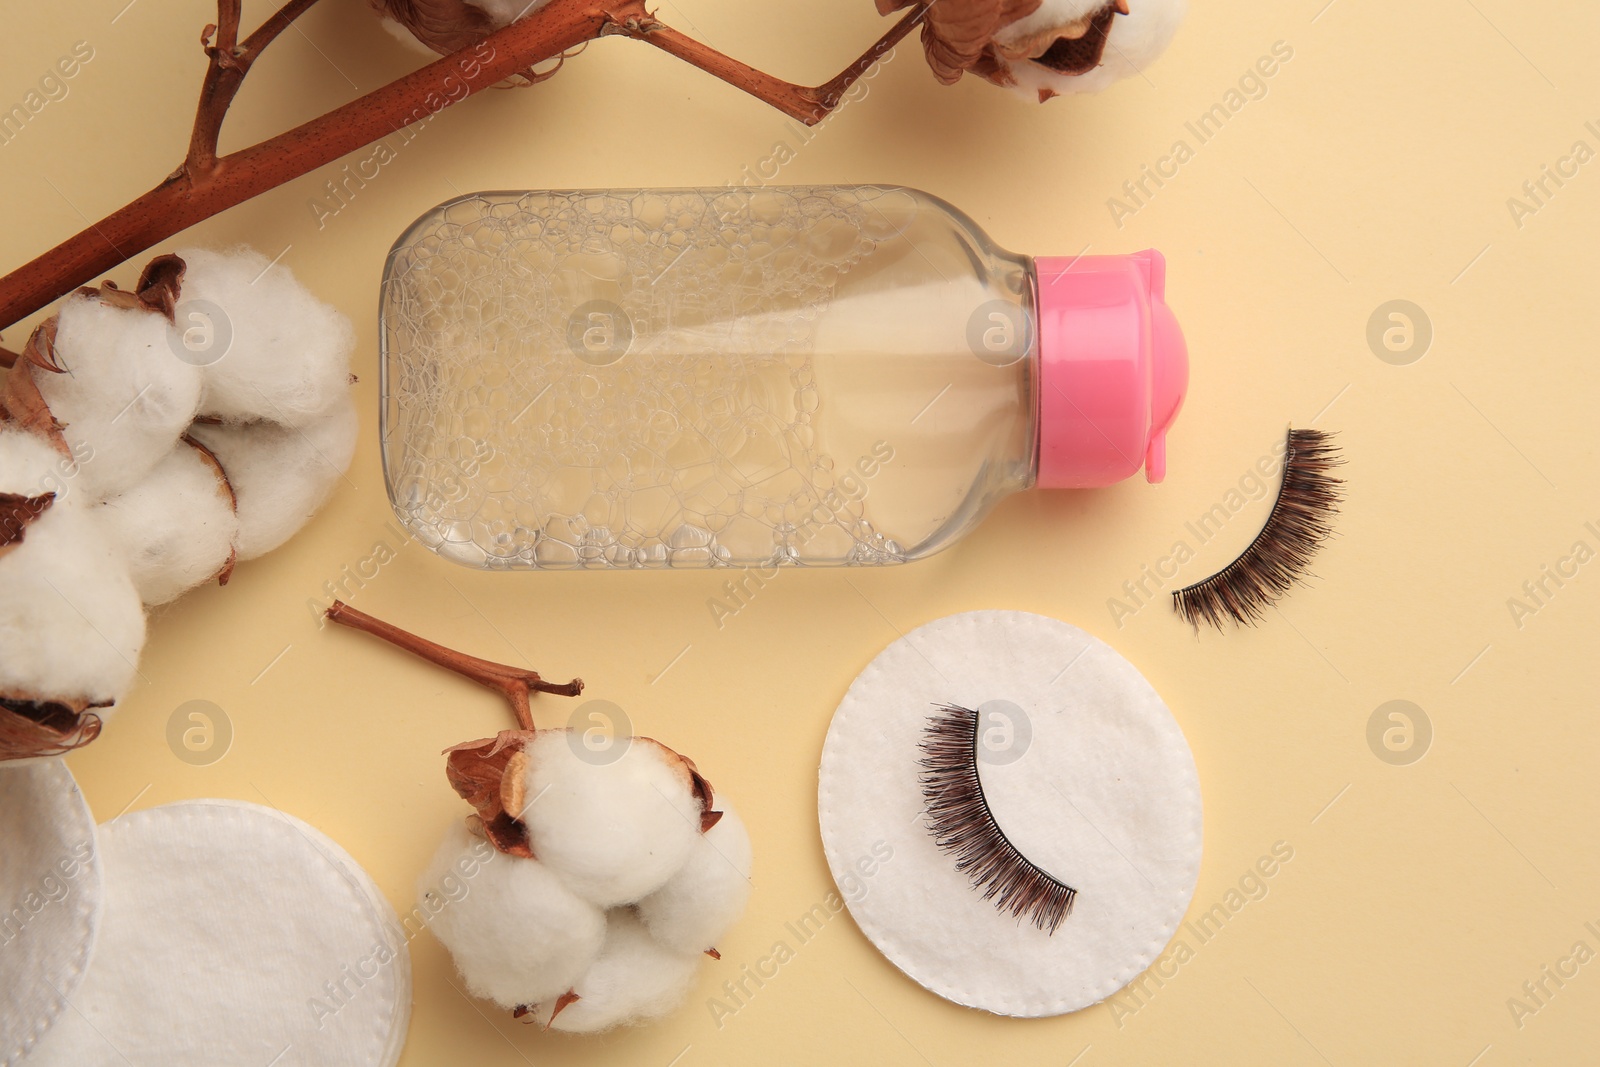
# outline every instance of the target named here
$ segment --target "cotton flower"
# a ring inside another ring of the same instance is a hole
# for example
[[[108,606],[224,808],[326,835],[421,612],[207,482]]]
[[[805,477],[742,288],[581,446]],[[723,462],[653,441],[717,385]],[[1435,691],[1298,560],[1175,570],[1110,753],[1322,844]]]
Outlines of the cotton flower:
[[[514,731],[447,749],[447,773],[454,788],[477,809],[470,822],[483,839],[452,829],[423,878],[419,908],[438,915],[432,925],[473,993],[555,1029],[588,1033],[659,1017],[681,1003],[701,963],[738,918],[748,900],[751,845],[744,825],[725,803],[713,810],[711,788],[687,759],[649,738],[622,739],[620,754],[601,760],[575,744],[571,730]],[[468,855],[493,854],[493,859],[468,878]],[[590,936],[597,916],[604,930],[603,942]],[[426,648],[404,634],[406,647]],[[441,910],[440,898],[455,899]]]
[[[1140,72],[1166,49],[1183,17],[1186,0],[940,0],[929,8],[921,33],[928,63],[941,83],[950,84],[969,72],[1042,101],[1060,94],[1101,91],[1116,81]],[[881,14],[909,6],[916,0],[876,0]]]
[[[347,366],[354,339],[348,321],[263,257],[247,249],[226,253],[195,250],[155,257],[130,291],[109,283],[74,293],[37,329],[0,384],[0,762],[61,753],[97,737],[101,721],[132,683],[145,634],[144,605],[162,604],[212,577],[225,582],[235,560],[269,552],[296,531],[326,498],[351,460],[357,426]]]
[[[749,891],[750,843],[746,831],[691,760],[649,737],[618,737],[606,750],[594,751],[571,729],[535,730],[531,700],[537,694],[577,696],[585,689],[580,678],[558,684],[532,669],[482,660],[335,601],[325,614],[328,620],[372,635],[500,693],[519,727],[445,749],[445,772],[452,789],[473,808],[466,829],[452,828],[421,881],[419,905],[471,989],[523,1018],[583,1033],[660,1016],[682,1002],[702,960],[719,955],[710,943],[725,934],[744,906]],[[603,908],[605,935],[597,946],[589,934]]]

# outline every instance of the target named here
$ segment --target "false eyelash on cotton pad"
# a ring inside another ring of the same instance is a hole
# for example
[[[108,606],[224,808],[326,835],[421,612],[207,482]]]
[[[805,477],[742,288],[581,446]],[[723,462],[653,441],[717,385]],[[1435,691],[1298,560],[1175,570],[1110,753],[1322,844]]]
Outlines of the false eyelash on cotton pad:
[[[929,819],[929,828],[939,847],[955,857],[957,870],[969,875],[973,888],[995,904],[997,909],[1018,918],[1028,917],[1036,928],[1053,935],[1072,908],[1077,891],[1033,864],[1011,842],[997,822],[984,793],[978,766],[980,712],[948,703],[929,719],[922,743],[921,782]]]
[[[899,969],[931,991],[959,1004],[1009,1016],[1044,1017],[1078,1010],[1115,993],[1152,963],[1176,932],[1198,877],[1201,848],[1201,800],[1193,758],[1172,713],[1137,669],[1104,643],[1068,623],[1021,611],[972,611],[939,619],[907,633],[878,654],[849,687],[829,727],[819,770],[818,813],[824,852],[838,890],[832,909],[848,908],[859,930]],[[950,845],[976,832],[966,871],[958,868],[961,851],[939,846],[941,826]]]

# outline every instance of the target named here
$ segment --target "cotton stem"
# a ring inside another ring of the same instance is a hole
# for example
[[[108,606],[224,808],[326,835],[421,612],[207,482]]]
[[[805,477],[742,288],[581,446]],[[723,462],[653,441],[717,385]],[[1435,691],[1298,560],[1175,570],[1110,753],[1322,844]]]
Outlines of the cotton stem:
[[[520,729],[531,731],[535,729],[530,708],[530,693],[541,692],[577,697],[583,689],[581,678],[562,684],[547,682],[537,672],[475,657],[433,642],[356,609],[336,599],[324,614],[330,621],[368,633],[437,665],[443,667],[501,693],[509,703]]]

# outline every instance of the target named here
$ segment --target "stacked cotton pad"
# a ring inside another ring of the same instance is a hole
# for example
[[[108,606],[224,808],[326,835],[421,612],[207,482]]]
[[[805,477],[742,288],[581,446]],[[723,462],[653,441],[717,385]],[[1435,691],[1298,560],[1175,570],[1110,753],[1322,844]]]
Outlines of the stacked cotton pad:
[[[42,1067],[158,1063],[172,1067],[214,1067],[219,1064],[392,1066],[398,1060],[409,1018],[412,979],[404,932],[374,884],[348,854],[312,826],[273,809],[227,800],[192,800],[124,815],[98,828],[98,854],[105,890],[98,937],[85,980],[25,1062]]]
[[[0,923],[0,1033],[0,1066],[18,1063],[66,1010],[87,971],[101,910],[101,882],[93,819],[69,771],[60,761],[42,761],[0,770]]]

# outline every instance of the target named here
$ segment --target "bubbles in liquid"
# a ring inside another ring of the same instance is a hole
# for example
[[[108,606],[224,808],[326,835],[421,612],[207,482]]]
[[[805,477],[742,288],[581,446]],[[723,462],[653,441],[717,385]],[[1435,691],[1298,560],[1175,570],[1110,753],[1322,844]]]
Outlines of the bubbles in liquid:
[[[872,528],[859,499],[832,490],[834,459],[816,451],[815,420],[823,409],[812,356],[813,322],[833,298],[836,280],[894,230],[879,191],[867,188],[493,195],[464,198],[423,221],[391,255],[382,308],[386,364],[384,458],[396,509],[419,540],[452,559],[482,568],[691,567],[894,561],[901,547]]]

